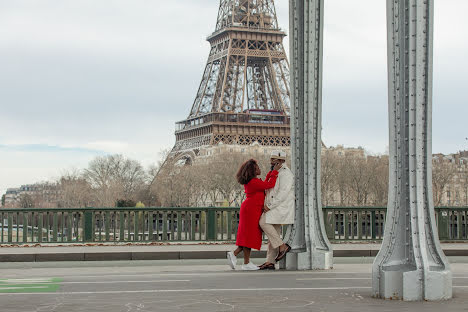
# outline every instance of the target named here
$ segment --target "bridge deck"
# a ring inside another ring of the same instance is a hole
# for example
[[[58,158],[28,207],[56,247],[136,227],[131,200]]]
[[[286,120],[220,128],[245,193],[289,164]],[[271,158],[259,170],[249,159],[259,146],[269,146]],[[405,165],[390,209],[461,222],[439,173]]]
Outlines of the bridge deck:
[[[233,271],[221,260],[144,261],[98,262],[55,262],[26,264],[22,263],[0,263],[0,303],[3,310],[12,312],[35,311],[161,311],[183,310],[188,311],[262,311],[266,309],[278,311],[412,311],[465,311],[468,298],[468,258],[460,258],[452,264],[454,291],[454,299],[446,302],[417,302],[385,301],[371,297],[371,265],[362,263],[362,259],[348,259],[347,263],[337,264],[333,270],[296,272],[286,271],[259,271],[253,272]]]
[[[112,244],[108,245],[98,244],[80,245],[76,246],[70,245],[44,245],[40,247],[4,247],[0,248],[0,262],[35,262],[58,261],[101,261],[124,260],[168,260],[191,259],[224,259],[226,256],[226,252],[235,248],[233,244],[202,244],[172,243],[161,245],[116,245]],[[380,248],[380,244],[357,243],[347,243],[345,244],[333,244],[334,254],[335,257],[368,257],[375,256]],[[451,244],[442,244],[443,251],[449,256],[468,256],[468,243],[455,243]],[[266,245],[262,245],[262,250],[253,252],[253,258],[264,258],[266,254]]]

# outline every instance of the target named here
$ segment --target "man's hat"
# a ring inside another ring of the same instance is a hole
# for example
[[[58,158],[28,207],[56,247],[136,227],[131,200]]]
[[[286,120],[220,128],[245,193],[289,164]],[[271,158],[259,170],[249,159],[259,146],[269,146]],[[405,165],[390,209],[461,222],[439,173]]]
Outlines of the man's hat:
[[[286,153],[283,151],[277,150],[273,150],[271,153],[270,158],[275,159],[286,160]]]

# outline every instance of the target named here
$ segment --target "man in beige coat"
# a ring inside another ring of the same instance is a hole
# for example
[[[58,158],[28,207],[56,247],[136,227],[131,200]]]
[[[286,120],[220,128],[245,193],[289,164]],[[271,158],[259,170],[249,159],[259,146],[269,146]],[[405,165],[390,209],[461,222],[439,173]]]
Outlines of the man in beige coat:
[[[286,158],[286,153],[282,151],[273,151],[270,159],[272,167],[277,163],[281,164],[277,180],[274,188],[266,191],[264,210],[259,223],[264,232],[269,239],[266,262],[258,268],[262,270],[275,269],[275,263],[283,259],[286,253],[290,251],[291,247],[283,242],[280,236],[281,225],[294,224],[295,205],[294,186],[294,177],[291,171],[285,164]]]

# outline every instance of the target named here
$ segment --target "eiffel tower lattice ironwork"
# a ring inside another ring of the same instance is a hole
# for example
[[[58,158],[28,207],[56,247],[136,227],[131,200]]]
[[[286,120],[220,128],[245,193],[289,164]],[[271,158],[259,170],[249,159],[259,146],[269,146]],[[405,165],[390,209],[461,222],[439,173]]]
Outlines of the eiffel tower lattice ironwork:
[[[195,151],[195,156],[199,147],[220,144],[249,145],[255,142],[265,146],[290,146],[290,116],[289,65],[282,41],[286,34],[279,28],[273,0],[221,0],[215,31],[208,38],[211,48],[201,82],[190,113],[187,119],[176,123],[176,143],[171,154],[183,154],[188,151]]]

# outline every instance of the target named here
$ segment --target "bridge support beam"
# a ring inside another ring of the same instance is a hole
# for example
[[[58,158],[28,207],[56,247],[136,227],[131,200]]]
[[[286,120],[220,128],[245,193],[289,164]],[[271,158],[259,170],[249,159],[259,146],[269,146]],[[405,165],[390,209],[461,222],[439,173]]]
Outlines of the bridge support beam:
[[[321,201],[321,144],[322,84],[323,32],[323,0],[290,0],[290,35],[291,66],[292,70],[291,85],[292,117],[291,115],[292,166],[295,176],[296,208],[296,217],[295,224],[290,228],[288,240],[294,253],[287,255],[286,262],[282,264],[283,268],[299,270],[318,269],[330,269],[333,265],[333,252],[325,231]]]
[[[410,301],[450,299],[452,295],[452,278],[449,264],[441,249],[435,222],[432,193],[432,106],[433,0],[387,0],[388,54],[389,97],[390,149],[389,161],[390,166],[389,194],[385,234],[382,246],[373,264],[373,295],[377,297],[399,299]]]

